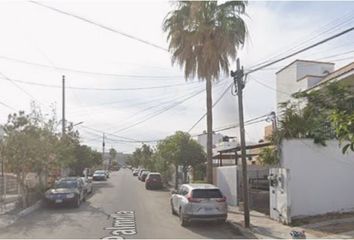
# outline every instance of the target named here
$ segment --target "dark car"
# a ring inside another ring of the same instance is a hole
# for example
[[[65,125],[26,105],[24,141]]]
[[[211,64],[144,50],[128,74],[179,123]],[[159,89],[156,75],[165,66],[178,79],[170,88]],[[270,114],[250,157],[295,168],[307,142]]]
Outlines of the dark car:
[[[149,190],[150,189],[161,189],[163,187],[162,180],[160,173],[156,172],[152,172],[148,174],[145,181],[145,188]]]
[[[144,171],[141,175],[141,179],[140,180],[144,182],[145,182],[147,175],[151,172],[147,171]]]
[[[45,201],[48,206],[52,205],[56,205],[69,204],[77,208],[79,207],[82,201],[85,201],[86,195],[85,197],[84,184],[80,177],[66,177],[68,178],[63,178],[59,180],[55,183],[53,188],[49,189],[45,194]]]

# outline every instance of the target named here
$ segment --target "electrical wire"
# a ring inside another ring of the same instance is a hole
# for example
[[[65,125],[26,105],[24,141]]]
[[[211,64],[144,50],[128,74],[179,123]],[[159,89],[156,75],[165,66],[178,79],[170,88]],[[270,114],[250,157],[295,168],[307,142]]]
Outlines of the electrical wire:
[[[350,32],[354,30],[354,27],[351,27],[341,32],[331,36],[318,42],[313,44],[309,46],[292,53],[286,56],[271,62],[255,68],[248,71],[246,74],[250,74],[259,70],[270,66],[274,64],[282,61],[289,58],[294,56],[298,54],[306,51],[310,49],[332,40]]]
[[[108,73],[98,72],[86,71],[77,69],[62,67],[54,67],[58,70],[75,73],[93,75],[104,76],[108,77],[123,78],[145,79],[147,78],[152,79],[156,79],[177,78],[183,78],[183,76],[174,76],[160,75],[162,76],[156,75],[157,76],[151,75],[152,76],[146,75],[136,75],[122,74]],[[53,69],[53,66],[39,63],[32,62],[15,58],[0,55],[0,59],[11,61],[24,64],[29,65],[46,68]]]
[[[121,88],[101,88],[85,87],[81,87],[67,86],[64,88],[68,89],[79,90],[100,91],[128,91],[147,90],[151,90],[167,88],[173,88],[181,86],[188,86],[199,82],[195,81],[191,81],[187,83],[172,84],[148,87],[141,87]],[[43,83],[27,81],[11,79],[5,78],[0,78],[6,80],[20,83],[25,84],[43,87],[54,88],[62,88],[62,86],[60,85],[43,84]]]
[[[16,111],[18,110],[13,107],[1,101],[0,100],[0,105],[2,105],[9,109]]]
[[[202,93],[206,91],[204,89],[200,91],[191,96],[188,97],[178,102],[159,111],[154,113],[150,116],[142,120],[128,126],[117,130],[112,133],[116,133],[120,132],[125,131],[140,124],[144,123],[149,120],[156,117],[161,114],[183,103],[196,96],[197,96]]]
[[[266,63],[276,58],[276,57],[280,57],[282,55],[287,53],[300,47],[305,43],[307,44],[309,42],[319,37],[325,33],[327,33],[331,31],[334,31],[340,26],[351,21],[352,21],[353,17],[352,11],[349,12],[343,16],[339,17],[324,25],[317,30],[310,34],[310,39],[307,39],[302,41],[298,44],[294,46],[294,44],[291,45],[293,46],[289,49],[277,54],[270,57],[268,59],[261,62],[252,66],[251,68],[256,68],[256,67]],[[350,18],[336,25],[332,26],[331,25],[331,24],[336,23],[340,18],[344,18],[344,19],[349,16]],[[328,27],[328,29],[318,33],[317,32],[323,28],[325,28]]]
[[[222,93],[215,102],[212,106],[212,108],[216,106],[221,100],[225,95],[230,88],[235,84],[231,83]],[[204,113],[192,126],[187,132],[190,133],[191,131],[192,130],[206,117],[207,113]]]
[[[351,27],[341,32],[331,36],[318,42],[313,44],[309,46],[299,50],[279,59],[278,59],[255,68],[248,71],[246,74],[250,74],[259,70],[267,67],[279,62],[296,55],[300,53],[304,52],[315,47],[325,43],[329,41],[339,37],[350,32],[354,30],[354,27]]]
[[[84,17],[56,8],[36,1],[29,1],[30,3],[35,4],[59,13],[72,17],[91,24],[101,28],[118,34],[134,40],[145,44],[164,51],[168,53],[168,49],[167,49],[149,41],[136,37],[130,34],[125,33],[119,30],[109,27],[97,22]]]

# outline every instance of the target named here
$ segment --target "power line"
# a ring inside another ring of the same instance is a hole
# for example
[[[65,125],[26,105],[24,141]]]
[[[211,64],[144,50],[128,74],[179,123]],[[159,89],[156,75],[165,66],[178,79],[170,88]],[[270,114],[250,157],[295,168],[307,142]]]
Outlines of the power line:
[[[9,109],[16,111],[18,110],[13,107],[1,101],[0,100],[0,104],[8,108]]]
[[[20,90],[28,96],[33,100],[35,100],[39,102],[36,98],[23,88],[20,86],[13,80],[5,75],[1,72],[0,71],[0,75],[4,77],[3,78],[11,82],[14,86]]]
[[[168,88],[172,88],[180,86],[187,86],[196,83],[200,83],[196,81],[192,81],[187,83],[173,84],[156,86],[148,87],[141,87],[121,88],[97,88],[68,86],[66,86],[66,89],[80,90],[99,91],[127,91],[146,90],[150,90]],[[23,84],[52,88],[62,88],[62,86],[58,85],[45,84],[37,82],[18,80],[5,78],[1,78],[9,81],[18,82]]]
[[[339,17],[328,23],[319,28],[317,31],[315,31],[311,34],[309,35],[311,36],[315,35],[315,36],[303,41],[296,45],[291,47],[290,49],[286,50],[281,53],[275,55],[269,58],[269,59],[254,65],[250,68],[254,68],[258,66],[266,63],[270,61],[276,57],[280,56],[283,54],[285,54],[297,48],[302,46],[304,43],[308,43],[308,42],[317,38],[325,33],[327,33],[333,31],[339,27],[340,26],[348,22],[348,21],[351,22],[353,18],[352,11],[351,11],[346,14],[346,15]],[[336,25],[332,26],[331,27],[332,24],[337,22],[340,18],[345,18],[349,16],[350,18]],[[326,28],[328,25],[328,29],[318,33],[316,32],[319,30],[322,28]]]
[[[75,14],[59,9],[36,1],[29,1],[29,2],[46,8],[59,13],[72,17],[91,24],[101,28],[118,34],[134,40],[145,44],[164,51],[168,53],[168,49],[165,48],[153,43],[148,41],[123,32],[118,30],[111,27],[109,27],[97,22],[84,17],[79,16]]]
[[[233,83],[231,83],[222,93],[215,102],[212,106],[212,108],[216,106],[221,100],[229,89],[233,86]],[[206,117],[207,113],[204,113],[192,126],[187,132],[190,133],[190,131],[194,129],[195,127],[196,126]]]
[[[122,74],[108,73],[98,72],[86,71],[72,68],[60,67],[54,67],[58,70],[69,72],[77,73],[81,74],[96,75],[109,77],[130,78],[134,78],[138,79],[139,78],[144,79],[148,78],[155,79],[178,78],[182,78],[184,76],[168,76],[160,75],[162,76],[156,75],[158,76],[150,75],[152,76],[146,75],[136,75]],[[53,66],[29,61],[0,55],[0,59],[2,59],[19,63],[24,64],[40,67],[53,69]]]
[[[309,46],[302,49],[298,50],[297,51],[279,59],[273,61],[260,66],[250,70],[244,74],[250,74],[259,70],[267,67],[279,62],[296,55],[300,53],[308,50],[324,43],[334,39],[345,34],[350,32],[354,30],[354,26],[350,28],[345,30],[341,32],[331,36],[327,38]]]
[[[181,104],[198,95],[206,91],[204,89],[178,102],[159,111],[154,113],[150,116],[146,118],[131,125],[124,128],[122,128],[114,132],[115,133],[124,131],[138,125],[147,121],[169,110]]]

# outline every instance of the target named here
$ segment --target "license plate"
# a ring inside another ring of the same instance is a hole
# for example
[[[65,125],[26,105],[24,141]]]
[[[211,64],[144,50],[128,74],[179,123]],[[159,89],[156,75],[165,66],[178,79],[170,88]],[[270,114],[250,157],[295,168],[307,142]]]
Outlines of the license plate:
[[[211,211],[213,209],[211,208],[205,208],[204,207],[205,211]]]
[[[62,203],[64,201],[61,199],[57,199],[56,198],[55,203]]]

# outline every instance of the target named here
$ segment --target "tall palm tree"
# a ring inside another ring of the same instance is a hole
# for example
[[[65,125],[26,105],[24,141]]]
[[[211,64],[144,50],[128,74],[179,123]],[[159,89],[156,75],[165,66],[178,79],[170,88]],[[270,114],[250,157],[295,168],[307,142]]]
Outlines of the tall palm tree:
[[[245,13],[246,1],[232,1],[217,5],[217,1],[181,1],[176,3],[176,9],[168,13],[163,23],[163,30],[168,34],[167,39],[169,42],[169,50],[172,54],[172,64],[176,63],[184,68],[184,74],[186,79],[193,78],[197,76],[199,80],[206,80],[207,117],[207,179],[210,184],[213,178],[212,175],[212,81],[217,80],[221,72],[229,74],[229,59],[235,60],[238,47],[243,46],[247,32],[245,23],[241,17]]]

